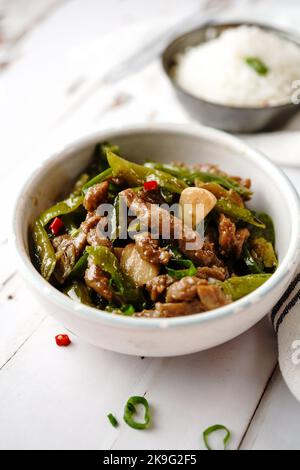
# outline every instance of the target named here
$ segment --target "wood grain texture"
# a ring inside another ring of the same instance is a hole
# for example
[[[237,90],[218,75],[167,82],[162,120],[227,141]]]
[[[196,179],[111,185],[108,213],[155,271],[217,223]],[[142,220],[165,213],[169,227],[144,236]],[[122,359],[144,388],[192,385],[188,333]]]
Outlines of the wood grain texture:
[[[250,426],[246,436],[242,444],[241,449],[265,450],[300,450],[300,409],[299,404],[293,396],[287,392],[286,386],[282,378],[279,370],[277,370]]]
[[[65,330],[49,317],[23,346],[21,351],[12,358],[3,369],[0,376],[0,448],[20,448],[91,449],[194,449],[203,448],[201,430],[216,422],[226,423],[233,431],[232,448],[237,448],[262,392],[276,361],[274,339],[269,326],[264,321],[245,334],[225,345],[200,354],[176,358],[154,359],[142,359],[108,352],[87,345],[73,336],[70,348],[59,348],[55,345],[54,336]],[[124,405],[130,395],[146,395],[152,407],[153,427],[145,432],[136,432],[122,422]],[[111,427],[106,417],[109,412],[115,413],[121,424],[117,430]],[[58,426],[57,417],[61,423],[65,423],[63,427]]]
[[[266,446],[300,448],[297,423],[298,407],[277,374],[269,387],[265,388],[276,363],[276,342],[267,321],[262,322],[244,335],[218,348],[188,357],[168,359],[144,359],[127,357],[96,349],[75,338],[70,349],[60,349],[55,346],[54,335],[65,331],[63,327],[47,316],[33,300],[30,292],[20,279],[7,241],[10,235],[9,224],[0,223],[0,448],[97,448],[114,449],[147,448],[196,449],[202,446],[201,430],[216,422],[222,422],[233,430],[232,448],[262,448]],[[174,0],[143,2],[139,0],[92,0],[44,1],[30,0],[31,8],[24,12],[24,2],[2,0],[0,5],[6,16],[5,30],[6,42],[12,44],[18,36],[16,58],[10,66],[0,72],[1,131],[0,146],[0,197],[5,203],[2,207],[2,221],[9,220],[16,192],[11,186],[20,187],[27,175],[55,149],[73,139],[96,130],[140,122],[167,121],[189,123],[190,119],[175,99],[173,92],[162,72],[159,58],[154,60],[137,73],[126,75],[118,82],[106,83],[102,80],[109,69],[137,53],[145,42],[160,35],[167,28],[196,12],[201,22],[201,9],[208,2],[195,0],[177,1],[174,9]],[[300,15],[299,3],[290,0],[281,5],[275,1],[231,0],[218,18],[261,18],[272,10],[272,20],[282,26],[298,27]],[[111,428],[105,416],[109,412],[115,412],[121,419],[124,403],[131,394],[145,394],[153,406],[154,427],[146,433],[137,433],[123,425],[117,430]],[[288,174],[297,185],[300,181],[300,170],[288,169]],[[286,423],[284,443],[276,420],[280,408],[280,421]],[[57,414],[65,424],[63,428],[57,425]],[[299,129],[294,122],[293,131]]]

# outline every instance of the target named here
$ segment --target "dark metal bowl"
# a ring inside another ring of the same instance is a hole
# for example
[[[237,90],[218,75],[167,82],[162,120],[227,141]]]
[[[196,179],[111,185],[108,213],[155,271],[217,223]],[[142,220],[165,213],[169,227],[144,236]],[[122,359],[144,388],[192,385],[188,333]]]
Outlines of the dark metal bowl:
[[[178,98],[181,103],[188,111],[191,116],[196,119],[207,125],[231,132],[244,133],[250,133],[277,128],[283,125],[300,110],[300,106],[292,103],[273,106],[261,107],[243,107],[229,106],[210,102],[195,96],[182,88],[176,83],[174,76],[177,55],[184,52],[187,48],[201,44],[219,36],[224,30],[244,25],[257,26],[266,31],[272,32],[287,40],[291,41],[300,47],[300,39],[297,35],[268,26],[256,23],[243,23],[231,23],[221,24],[209,23],[197,29],[178,37],[169,44],[162,54],[162,62],[164,70],[169,78],[176,92]]]

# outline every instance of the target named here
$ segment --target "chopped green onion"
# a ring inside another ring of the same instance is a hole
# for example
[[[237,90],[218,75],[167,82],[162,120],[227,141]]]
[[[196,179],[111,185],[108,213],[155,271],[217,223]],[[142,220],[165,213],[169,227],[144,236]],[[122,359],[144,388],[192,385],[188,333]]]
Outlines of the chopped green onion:
[[[258,74],[263,76],[268,74],[269,70],[269,69],[259,58],[255,57],[246,57],[245,60],[246,63]]]
[[[191,260],[183,259],[176,259],[176,264],[179,265],[186,267],[186,269],[176,269],[168,267],[166,267],[166,269],[169,275],[177,279],[180,279],[186,276],[193,276],[197,273],[197,269],[196,268]]]
[[[97,175],[86,183],[82,188],[82,192],[85,194],[89,188],[96,184],[100,183],[106,180],[112,176],[112,170],[109,168]]]
[[[131,396],[128,400],[125,406],[123,419],[132,428],[141,430],[143,429],[147,429],[150,425],[151,420],[148,401],[144,397],[138,396]],[[145,409],[144,416],[144,422],[139,422],[135,421],[133,417],[136,412],[135,405],[139,404],[143,405]]]
[[[226,434],[223,440],[224,447],[224,451],[227,445],[229,440],[230,440],[231,434],[227,427],[226,427],[223,425],[216,424],[216,425],[211,426],[205,430],[204,430],[203,434],[203,438],[205,445],[208,450],[212,450],[209,444],[208,440],[208,436],[212,433],[219,430],[222,430],[226,431]]]
[[[88,262],[88,254],[85,250],[78,260],[70,273],[68,277],[68,280],[76,280],[81,279],[84,275]]]
[[[118,427],[119,424],[117,420],[113,414],[111,413],[107,415],[107,417],[113,427],[116,427],[114,428]]]
[[[129,304],[130,305],[123,305],[120,310],[121,310],[124,315],[128,315],[129,316],[133,314],[134,312],[135,314],[135,309],[133,305]]]

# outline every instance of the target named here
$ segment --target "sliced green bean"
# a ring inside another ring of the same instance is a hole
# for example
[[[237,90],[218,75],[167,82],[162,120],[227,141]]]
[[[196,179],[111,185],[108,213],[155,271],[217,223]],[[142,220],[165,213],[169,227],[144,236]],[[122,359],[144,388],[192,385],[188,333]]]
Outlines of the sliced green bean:
[[[190,185],[193,185],[195,180],[197,179],[203,182],[212,182],[217,183],[227,189],[232,189],[242,196],[247,197],[251,196],[252,192],[247,188],[239,184],[233,179],[227,176],[223,175],[219,175],[215,173],[205,172],[171,164],[161,164],[154,162],[148,162],[144,164],[148,168],[156,169],[162,171],[166,172],[178,178],[183,180]]]
[[[63,292],[71,298],[76,301],[84,304],[89,306],[93,306],[94,308],[94,305],[90,297],[88,290],[86,286],[83,282],[77,281],[71,281],[73,282],[69,283],[64,287]]]
[[[181,194],[182,190],[187,187],[183,181],[165,172],[145,167],[145,166],[130,162],[116,155],[109,150],[107,153],[108,162],[112,170],[114,176],[118,176],[123,177],[130,186],[141,186],[145,181],[155,180],[159,185],[172,193],[176,193]]]
[[[55,252],[47,233],[39,219],[34,222],[32,233],[33,241],[36,252],[38,256],[39,262],[39,269],[41,274],[48,282],[55,268],[56,264],[56,259]]]
[[[214,210],[227,216],[232,217],[236,219],[261,228],[265,228],[265,224],[259,219],[255,213],[244,207],[241,207],[235,204],[228,200],[223,199],[219,199],[215,205]]]
[[[237,300],[247,295],[255,290],[263,284],[270,278],[271,274],[251,274],[244,276],[235,276],[230,278],[225,281],[217,283],[222,287],[225,294],[231,296],[233,301]]]

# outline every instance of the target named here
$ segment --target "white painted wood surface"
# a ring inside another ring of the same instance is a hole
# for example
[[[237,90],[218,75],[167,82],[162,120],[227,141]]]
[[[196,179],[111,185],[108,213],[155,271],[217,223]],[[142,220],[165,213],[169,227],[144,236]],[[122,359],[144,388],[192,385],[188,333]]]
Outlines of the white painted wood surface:
[[[0,233],[0,449],[36,448],[129,449],[203,449],[201,431],[209,425],[222,422],[233,430],[232,448],[254,449],[269,448],[300,449],[300,408],[284,385],[276,367],[276,341],[267,320],[228,344],[188,357],[165,359],[131,358],[96,349],[75,338],[70,348],[58,349],[53,337],[65,329],[50,318],[34,302],[29,291],[22,284],[8,246],[8,222],[14,197],[12,184],[19,184],[38,162],[42,161],[52,149],[90,131],[129,123],[159,121],[190,122],[188,117],[176,100],[156,58],[132,74],[130,66],[121,81],[103,84],[103,79],[112,69],[178,22],[188,22],[196,11],[200,21],[204,6],[218,2],[195,0],[176,1],[106,0],[0,0],[0,124],[0,196],[3,203]],[[267,19],[278,25],[299,30],[300,6],[298,1],[278,2],[274,0],[225,1],[227,8],[218,13],[219,18],[236,18]],[[154,428],[144,432],[134,431],[123,424],[116,431],[107,423],[106,414],[112,410],[121,420],[124,403],[131,394],[145,394],[154,409]],[[299,188],[300,170],[289,166],[287,174]],[[268,151],[266,139],[247,136],[250,142]],[[299,117],[288,128],[296,141],[300,124]]]

